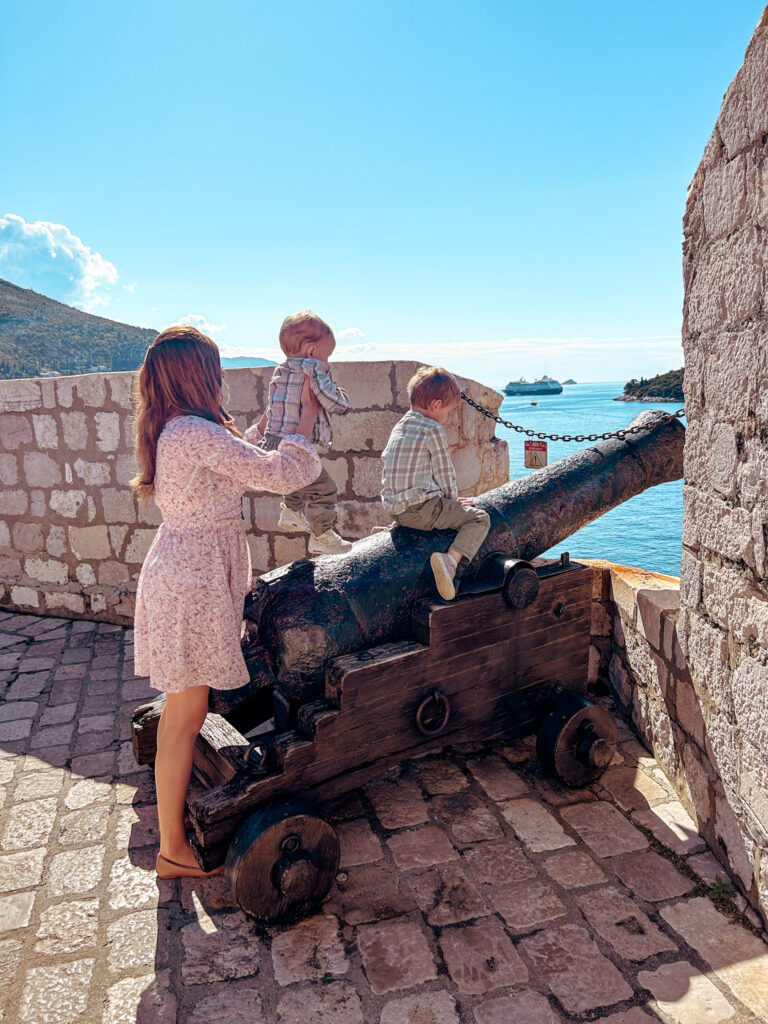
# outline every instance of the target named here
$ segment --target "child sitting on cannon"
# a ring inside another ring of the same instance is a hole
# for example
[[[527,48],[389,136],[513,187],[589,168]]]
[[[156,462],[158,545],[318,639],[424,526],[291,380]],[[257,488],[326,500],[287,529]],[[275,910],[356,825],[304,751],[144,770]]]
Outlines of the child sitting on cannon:
[[[471,561],[484,541],[490,526],[489,513],[474,507],[471,499],[459,499],[455,473],[443,425],[460,400],[459,387],[451,374],[439,367],[422,367],[410,380],[407,388],[411,408],[395,426],[383,453],[382,503],[398,525],[421,531],[452,529],[458,531],[447,553],[435,552],[429,558],[439,595],[448,601],[455,597],[457,569],[462,558]]]

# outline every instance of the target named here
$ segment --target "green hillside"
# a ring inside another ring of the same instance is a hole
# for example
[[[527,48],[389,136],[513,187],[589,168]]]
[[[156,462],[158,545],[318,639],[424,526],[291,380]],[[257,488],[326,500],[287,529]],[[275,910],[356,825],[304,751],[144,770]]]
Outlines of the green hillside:
[[[140,365],[149,344],[158,333],[154,330],[135,327],[83,312],[30,290],[0,279],[0,379],[37,376],[48,369],[64,374],[83,373],[97,366],[113,370],[134,370]]]
[[[625,384],[623,396],[624,400],[664,400],[680,402],[684,400],[683,388],[684,368],[657,375],[649,379],[641,378],[640,380],[634,379]]]

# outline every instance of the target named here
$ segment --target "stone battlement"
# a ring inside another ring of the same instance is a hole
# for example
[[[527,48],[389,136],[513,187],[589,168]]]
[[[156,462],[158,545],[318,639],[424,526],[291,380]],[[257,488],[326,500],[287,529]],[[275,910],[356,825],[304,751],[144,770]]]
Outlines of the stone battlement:
[[[153,501],[141,506],[130,491],[129,482],[136,472],[134,455],[133,372],[115,372],[56,378],[0,381],[0,607],[131,624],[138,573],[162,517]],[[350,394],[350,411],[333,419],[334,449],[322,460],[339,488],[339,532],[354,539],[389,521],[380,504],[380,456],[393,426],[408,407],[406,385],[420,363],[402,362],[334,363],[334,380]],[[508,445],[494,436],[494,423],[463,404],[445,424],[462,494],[480,494],[508,480]],[[277,530],[280,496],[248,492],[242,504],[255,573],[259,574],[306,555],[306,539]],[[272,367],[226,369],[227,406],[242,429],[258,419],[263,410]],[[479,383],[458,378],[463,391],[496,412],[503,397]]]

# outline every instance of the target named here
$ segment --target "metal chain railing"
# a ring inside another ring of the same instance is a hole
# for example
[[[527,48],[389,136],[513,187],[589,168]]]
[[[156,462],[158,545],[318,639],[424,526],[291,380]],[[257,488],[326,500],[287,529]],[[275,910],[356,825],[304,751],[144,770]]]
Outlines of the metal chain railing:
[[[524,435],[541,440],[549,440],[565,442],[576,442],[606,440],[612,438],[623,439],[630,435],[634,435],[652,428],[654,424],[634,426],[612,432],[594,433],[586,435],[550,434],[535,431],[512,423],[482,406],[463,392],[460,392],[462,399],[473,408],[483,415],[508,428]],[[673,419],[682,419],[686,413],[683,407],[674,413],[667,414]]]

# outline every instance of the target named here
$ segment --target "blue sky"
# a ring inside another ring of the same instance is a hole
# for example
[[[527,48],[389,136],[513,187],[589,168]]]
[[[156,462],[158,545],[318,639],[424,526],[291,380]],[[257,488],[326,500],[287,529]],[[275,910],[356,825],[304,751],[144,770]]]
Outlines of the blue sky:
[[[681,366],[681,223],[687,189],[763,7],[747,0],[648,0],[644,3],[424,2],[232,2],[45,2],[6,0],[0,37],[0,112],[4,141],[0,175],[0,276],[112,318],[160,329],[185,317],[208,326],[225,353],[275,355],[278,326],[287,312],[315,308],[341,335],[336,358],[419,358],[497,385],[522,374],[616,381]]]

